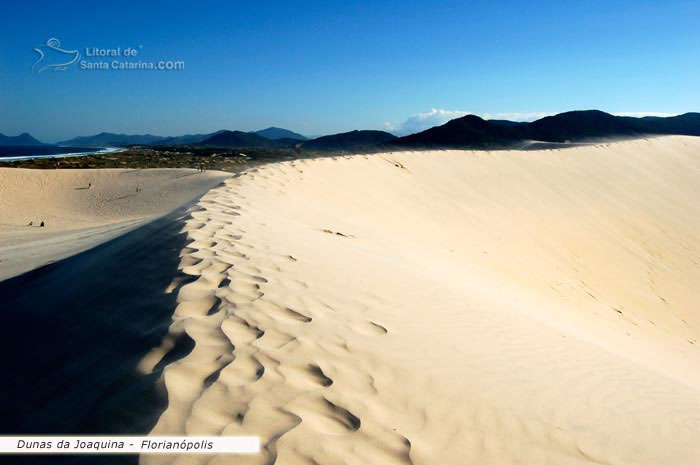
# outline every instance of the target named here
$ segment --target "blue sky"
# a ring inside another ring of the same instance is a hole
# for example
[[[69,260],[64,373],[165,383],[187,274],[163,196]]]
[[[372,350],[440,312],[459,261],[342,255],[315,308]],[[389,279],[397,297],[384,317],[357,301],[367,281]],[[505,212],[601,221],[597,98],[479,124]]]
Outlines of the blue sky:
[[[26,131],[47,142],[104,131],[172,135],[228,129],[253,130],[275,125],[312,135],[359,129],[390,129],[401,132],[435,123],[466,112],[495,117],[526,118],[569,110],[598,108],[604,111],[678,113],[700,110],[700,1],[461,1],[457,2],[387,1],[364,2],[311,0],[302,2],[172,2],[157,5],[150,2],[1,2],[0,18],[0,134],[13,135]],[[38,55],[33,49],[57,37],[63,49],[84,52],[86,48],[137,48],[139,56],[119,60],[153,61],[170,60],[185,61],[184,71],[83,70],[76,63],[64,71],[31,72]]]

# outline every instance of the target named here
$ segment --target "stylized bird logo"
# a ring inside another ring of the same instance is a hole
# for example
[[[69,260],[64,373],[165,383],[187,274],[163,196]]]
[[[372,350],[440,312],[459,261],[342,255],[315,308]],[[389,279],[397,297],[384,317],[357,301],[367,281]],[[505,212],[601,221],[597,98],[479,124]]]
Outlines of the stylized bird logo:
[[[50,69],[54,71],[65,71],[67,67],[73,64],[79,60],[80,54],[78,50],[70,51],[61,49],[59,40],[55,38],[50,38],[45,44],[33,49],[40,55],[37,61],[33,64],[32,69],[37,74],[45,70]],[[43,62],[46,58],[46,63]]]

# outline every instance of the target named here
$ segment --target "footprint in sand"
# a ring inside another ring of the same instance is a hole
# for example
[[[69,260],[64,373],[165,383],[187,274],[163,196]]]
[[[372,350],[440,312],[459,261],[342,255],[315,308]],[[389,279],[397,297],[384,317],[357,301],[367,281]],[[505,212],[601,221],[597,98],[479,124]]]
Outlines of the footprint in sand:
[[[315,398],[306,398],[302,399],[294,405],[289,407],[289,410],[302,418],[302,424],[309,427],[319,433],[336,435],[349,434],[359,430],[362,421],[356,416],[346,409],[330,401],[324,397],[317,397]]]
[[[317,364],[310,363],[305,366],[301,365],[284,365],[280,366],[280,370],[284,375],[287,381],[291,384],[303,390],[310,390],[315,388],[328,387],[333,384],[333,380],[327,376]]]

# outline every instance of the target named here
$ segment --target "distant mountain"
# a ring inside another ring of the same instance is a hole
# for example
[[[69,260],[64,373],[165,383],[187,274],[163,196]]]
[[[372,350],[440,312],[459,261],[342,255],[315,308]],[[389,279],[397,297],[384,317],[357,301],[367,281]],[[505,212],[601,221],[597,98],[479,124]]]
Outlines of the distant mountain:
[[[131,135],[102,132],[102,133],[92,136],[75,137],[75,138],[59,142],[58,145],[71,146],[84,146],[93,147],[116,146],[139,145],[146,145],[158,142],[167,138],[160,136],[156,136],[148,134],[142,135]]]
[[[533,122],[515,122],[504,120],[484,120],[474,115],[469,115],[452,120],[441,126],[434,127],[419,133],[399,138],[384,145],[420,148],[446,147],[457,148],[502,148],[526,145],[533,141],[554,143],[596,141],[617,138],[641,137],[647,135],[691,135],[700,136],[700,113],[689,113],[673,117],[650,117],[640,118],[616,116],[597,110],[567,112],[543,118]]]
[[[148,145],[170,146],[183,145],[203,145],[237,147],[291,147],[305,140],[304,136],[299,135],[293,138],[284,136],[275,140],[253,133],[238,131],[221,130],[208,134],[190,134],[179,136],[167,137],[151,135],[135,135],[117,134],[104,132],[93,136],[78,137],[57,143],[60,145],[98,147],[111,146]],[[276,128],[268,128],[281,131],[285,131],[290,134],[297,134],[287,130]]]
[[[598,110],[591,110],[587,111],[572,111],[546,117],[525,125],[517,126],[523,138],[540,141],[553,142],[560,142],[580,140],[639,135],[644,133],[643,123],[636,118],[617,117]],[[631,120],[640,123],[634,125]]]
[[[596,110],[573,111],[543,118],[533,122],[518,126],[524,137],[535,140],[555,142],[562,142],[566,140],[573,140],[600,139],[612,137],[631,137],[645,135],[663,134],[670,135],[700,135],[700,113],[687,113],[682,115],[670,117],[646,117],[638,118],[634,117],[616,116]]]
[[[206,134],[191,134],[179,136],[170,137],[166,137],[159,140],[149,145],[195,145],[209,138],[219,134],[226,131],[224,130],[220,130],[215,132]]]
[[[387,144],[405,147],[421,148],[438,147],[466,147],[481,148],[498,147],[513,144],[521,140],[521,136],[518,130],[509,125],[493,123],[474,115],[466,115],[466,116],[454,119],[441,126],[434,127],[419,133],[402,137]]]
[[[249,132],[222,130],[208,134],[190,134],[172,137],[117,134],[104,132],[93,136],[78,137],[57,143],[64,146],[95,147],[141,145],[191,145],[227,147],[298,148],[312,150],[361,150],[383,148],[494,148],[525,147],[537,142],[555,143],[582,142],[667,134],[700,136],[700,113],[691,113],[670,117],[632,117],[616,116],[597,110],[567,112],[542,118],[533,122],[517,122],[505,120],[486,120],[474,115],[467,115],[421,132],[398,138],[384,131],[361,130],[319,137],[311,140],[297,133],[281,128],[271,127],[257,132]],[[20,136],[11,137],[0,134],[0,146],[31,146],[46,145],[24,132]]]
[[[17,136],[6,136],[0,133],[0,146],[12,147],[23,146],[35,146],[50,145],[39,141],[27,133],[23,133]]]
[[[223,131],[203,140],[196,145],[220,147],[258,147],[277,148],[285,146],[276,141],[264,137],[257,134],[239,131]]]
[[[394,135],[383,131],[369,130],[355,130],[355,131],[325,136],[304,142],[299,146],[304,149],[315,150],[343,150],[367,148],[390,142],[397,139]]]
[[[626,117],[629,120],[638,120],[632,124],[642,124],[649,133],[666,134],[672,134],[700,136],[700,113],[686,113],[681,115],[670,117],[647,117],[638,119]]]
[[[253,132],[256,134],[271,140],[288,139],[292,139],[304,141],[310,139],[300,134],[286,129],[275,127],[269,127],[269,128]]]

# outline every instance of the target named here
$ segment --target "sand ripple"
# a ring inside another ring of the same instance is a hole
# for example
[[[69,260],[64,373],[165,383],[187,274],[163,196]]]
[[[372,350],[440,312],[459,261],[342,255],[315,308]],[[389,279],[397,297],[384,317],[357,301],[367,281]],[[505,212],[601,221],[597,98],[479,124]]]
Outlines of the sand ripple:
[[[691,278],[700,278],[697,204],[700,142],[692,138],[665,138],[561,151],[518,153],[453,152],[413,153],[286,162],[250,171],[203,196],[187,222],[188,244],[180,253],[182,277],[172,285],[179,295],[167,339],[140,363],[146,374],[181,346],[194,346],[186,356],[166,366],[163,376],[169,404],[151,434],[226,435],[259,434],[263,453],[247,456],[142,456],[143,464],[612,464],[700,464],[700,379],[692,371],[700,359],[695,343],[700,322],[691,304],[698,295]]]

